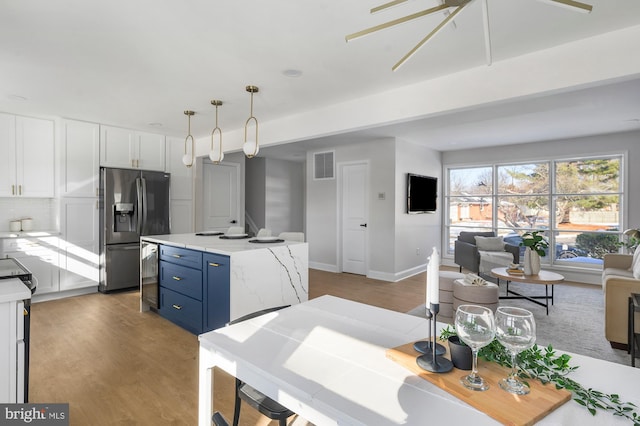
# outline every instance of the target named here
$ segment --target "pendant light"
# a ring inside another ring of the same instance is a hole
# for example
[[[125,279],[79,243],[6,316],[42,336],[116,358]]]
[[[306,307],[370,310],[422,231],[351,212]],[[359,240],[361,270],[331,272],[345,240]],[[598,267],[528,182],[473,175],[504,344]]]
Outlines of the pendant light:
[[[188,168],[192,167],[194,160],[194,150],[195,142],[193,136],[191,135],[190,124],[190,120],[191,116],[195,114],[194,111],[188,110],[184,111],[184,113],[188,118],[188,134],[185,139],[184,146],[184,154],[182,158],[183,164]],[[191,146],[191,154],[188,153],[187,145],[190,139]]]
[[[258,153],[259,149],[258,140],[258,123],[257,119],[253,115],[253,94],[258,92],[259,88],[255,86],[250,85],[246,87],[246,91],[250,93],[251,95],[250,117],[246,120],[244,131],[244,139],[243,150],[247,158],[251,158],[255,157]],[[249,124],[252,119],[255,124],[255,138],[247,138],[247,131]]]
[[[224,157],[224,153],[222,149],[222,132],[218,125],[218,107],[224,103],[219,100],[211,100],[211,104],[215,106],[215,126],[211,133],[211,150],[209,154],[209,158],[214,164],[218,164],[222,161]],[[214,136],[217,131],[219,138],[218,150],[214,152]]]

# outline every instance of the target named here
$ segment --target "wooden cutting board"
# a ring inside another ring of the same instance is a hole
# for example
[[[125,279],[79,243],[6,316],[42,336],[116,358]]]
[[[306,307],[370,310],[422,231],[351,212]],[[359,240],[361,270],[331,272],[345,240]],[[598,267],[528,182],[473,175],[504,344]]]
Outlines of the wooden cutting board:
[[[386,356],[416,374],[453,395],[505,425],[532,425],[566,402],[571,399],[571,393],[565,389],[559,390],[551,383],[544,385],[539,380],[528,380],[531,389],[528,395],[514,395],[502,390],[499,386],[498,381],[507,376],[511,370],[497,364],[478,359],[478,373],[489,383],[490,387],[487,391],[475,391],[465,388],[460,382],[460,378],[471,372],[456,369],[444,374],[432,373],[424,370],[416,364],[416,359],[420,354],[415,350],[412,342],[386,351]],[[445,357],[449,358],[448,347]],[[441,342],[446,348],[447,342]]]

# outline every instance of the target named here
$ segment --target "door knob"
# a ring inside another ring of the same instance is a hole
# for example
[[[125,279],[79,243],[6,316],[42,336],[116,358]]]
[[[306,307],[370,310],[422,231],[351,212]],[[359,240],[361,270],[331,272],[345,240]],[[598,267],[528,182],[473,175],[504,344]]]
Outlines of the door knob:
[[[365,222],[364,224],[360,224],[360,226],[366,228],[367,226],[367,225]]]
[[[236,220],[232,220],[231,219],[230,223],[234,224],[238,222]]]

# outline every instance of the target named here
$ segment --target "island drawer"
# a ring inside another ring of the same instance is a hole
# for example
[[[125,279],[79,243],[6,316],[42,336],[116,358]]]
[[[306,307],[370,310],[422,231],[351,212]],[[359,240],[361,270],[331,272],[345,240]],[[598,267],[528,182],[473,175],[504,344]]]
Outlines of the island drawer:
[[[164,261],[160,261],[160,285],[198,300],[202,300],[202,273],[200,269],[194,269]]]
[[[164,245],[160,245],[160,259],[170,262],[199,269],[202,267],[202,252],[182,248]]]
[[[195,334],[202,334],[202,302],[196,300],[167,288],[160,287],[160,302],[159,313],[167,319],[179,325],[189,331]]]

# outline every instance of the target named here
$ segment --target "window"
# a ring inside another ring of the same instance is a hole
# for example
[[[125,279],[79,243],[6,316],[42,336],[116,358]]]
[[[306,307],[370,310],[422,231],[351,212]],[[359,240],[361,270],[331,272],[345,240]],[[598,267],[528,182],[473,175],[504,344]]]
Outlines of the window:
[[[476,167],[448,168],[445,200],[449,206],[445,222],[449,239],[448,254],[453,254],[454,241],[461,230],[478,231],[493,231],[512,244],[519,245],[522,233],[533,230],[542,230],[549,243],[549,251],[542,261],[550,264],[569,265],[585,267],[602,264],[604,253],[618,252],[621,235],[622,214],[620,207],[623,203],[621,168],[623,156],[609,156],[596,158],[543,161],[520,164],[495,164]]]

